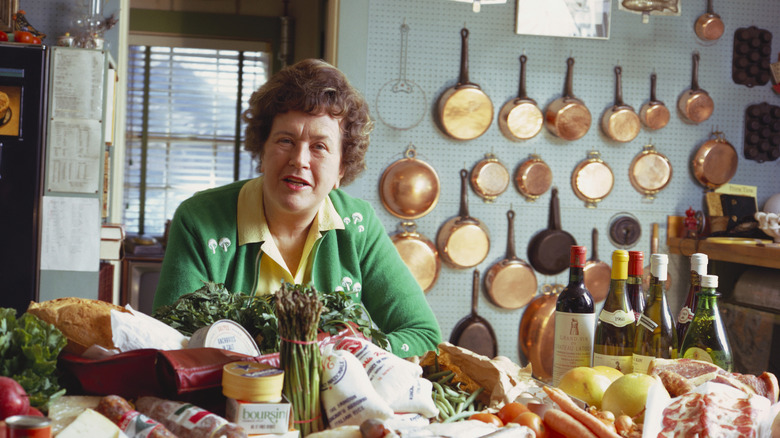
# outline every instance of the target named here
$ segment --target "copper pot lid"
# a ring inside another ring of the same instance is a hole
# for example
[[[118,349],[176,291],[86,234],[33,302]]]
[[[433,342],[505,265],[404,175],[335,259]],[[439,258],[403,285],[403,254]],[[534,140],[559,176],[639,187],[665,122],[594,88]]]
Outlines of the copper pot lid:
[[[410,220],[419,218],[429,213],[437,204],[440,194],[440,180],[435,170],[430,164],[416,158],[416,147],[410,143],[405,152],[405,158],[396,161],[386,168],[381,178],[379,190],[382,204],[391,214],[402,219]]]
[[[549,166],[539,155],[532,154],[523,162],[522,162],[515,173],[515,182],[517,190],[529,201],[534,201],[549,190],[552,184],[552,172]]]
[[[571,179],[571,183],[573,190],[577,197],[585,202],[586,207],[593,208],[611,192],[614,184],[614,176],[610,167],[601,159],[601,154],[597,151],[591,151],[586,158],[577,165],[572,173]]]
[[[670,160],[664,155],[658,152],[654,145],[650,144],[644,146],[641,152],[634,157],[629,167],[629,178],[632,185],[637,191],[643,195],[645,200],[653,200],[658,192],[668,186],[672,176],[672,166]]]
[[[473,167],[470,177],[470,184],[475,193],[479,196],[486,202],[492,202],[508,188],[510,180],[510,175],[508,170],[503,163],[496,158],[494,154],[489,153]]]
[[[424,292],[430,291],[437,281],[441,270],[441,261],[438,255],[438,251],[432,241],[425,236],[417,232],[417,225],[412,221],[404,221],[399,224],[399,231],[391,237],[393,243],[401,257]]]
[[[720,131],[716,131],[711,134],[716,138],[709,140],[699,147],[692,161],[692,168],[695,178],[701,185],[712,189],[717,188],[729,182],[733,177],[737,171],[738,161],[737,153],[733,145],[728,142]]]

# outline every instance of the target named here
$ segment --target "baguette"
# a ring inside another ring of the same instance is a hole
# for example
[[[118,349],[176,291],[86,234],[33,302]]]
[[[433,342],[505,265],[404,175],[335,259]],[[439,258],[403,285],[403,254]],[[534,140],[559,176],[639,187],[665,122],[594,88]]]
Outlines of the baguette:
[[[31,302],[26,311],[53,325],[61,331],[68,341],[63,351],[81,356],[86,349],[93,345],[98,345],[107,349],[115,349],[112,337],[110,310],[115,310],[123,312],[128,312],[124,308],[104,301],[72,297],[67,297],[41,302]]]

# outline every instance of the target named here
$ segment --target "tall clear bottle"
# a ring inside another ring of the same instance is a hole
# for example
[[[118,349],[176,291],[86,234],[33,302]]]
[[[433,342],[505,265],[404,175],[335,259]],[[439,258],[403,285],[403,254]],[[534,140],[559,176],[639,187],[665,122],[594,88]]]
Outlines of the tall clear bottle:
[[[635,317],[627,296],[626,287],[628,272],[628,252],[624,250],[614,250],[612,257],[612,265],[610,287],[602,309],[597,320],[595,333],[593,362],[594,366],[603,365],[615,368],[624,373],[631,373],[633,364],[633,349],[635,333]]]
[[[648,304],[637,321],[633,354],[633,372],[646,373],[651,360],[655,358],[675,359],[678,355],[678,340],[673,318],[664,289],[664,285],[667,278],[668,258],[667,254],[651,254],[650,259],[650,267],[651,271]]]
[[[553,371],[553,384],[557,385],[565,372],[572,368],[580,366],[591,366],[596,319],[593,299],[584,282],[584,268],[586,261],[586,248],[582,246],[572,246],[570,252],[570,262],[569,283],[561,292],[557,298],[555,316]]]
[[[644,253],[641,251],[629,251],[628,273],[627,284],[627,292],[629,301],[634,312],[637,322],[646,307],[646,294],[643,285],[643,271]]]
[[[691,266],[690,279],[690,284],[688,294],[678,314],[676,324],[677,337],[681,347],[682,342],[690,324],[693,319],[696,307],[697,299],[696,294],[701,290],[701,276],[707,274],[708,255],[701,253],[694,253],[690,259]]]
[[[721,295],[717,293],[718,279],[717,275],[702,275],[701,290],[697,295],[696,310],[692,321],[687,331],[680,350],[682,357],[712,362],[730,373],[733,368],[733,359],[729,341],[719,310],[717,298]]]

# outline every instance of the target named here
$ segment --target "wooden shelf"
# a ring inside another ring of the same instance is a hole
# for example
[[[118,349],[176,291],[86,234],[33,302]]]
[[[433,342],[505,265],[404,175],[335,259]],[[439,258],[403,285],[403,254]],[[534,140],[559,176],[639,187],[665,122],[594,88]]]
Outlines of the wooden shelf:
[[[680,217],[669,216],[667,224],[667,244],[670,253],[689,256],[697,252],[708,254],[708,259],[734,263],[780,269],[780,243],[725,243],[709,241],[705,239],[699,240],[676,237],[672,235],[679,235],[681,221],[676,220]]]

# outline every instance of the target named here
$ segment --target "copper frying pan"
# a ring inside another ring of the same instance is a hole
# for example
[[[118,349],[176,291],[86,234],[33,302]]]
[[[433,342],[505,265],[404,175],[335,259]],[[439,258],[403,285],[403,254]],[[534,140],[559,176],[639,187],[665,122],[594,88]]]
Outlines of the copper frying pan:
[[[506,137],[511,140],[524,140],[529,139],[537,135],[540,131],[542,127],[544,117],[536,102],[527,96],[526,87],[525,65],[528,58],[524,55],[520,55],[520,80],[519,91],[517,97],[505,103],[499,114],[498,120],[499,128]]]
[[[515,181],[517,190],[529,201],[534,201],[550,189],[552,182],[552,172],[549,166],[538,154],[530,154],[528,158],[519,165],[515,173]]]
[[[724,137],[722,132],[717,131],[712,133],[713,138],[707,141],[699,147],[694,156],[691,164],[693,173],[697,181],[705,187],[712,189],[717,188],[729,182],[736,172],[738,164],[738,156],[734,146],[729,143]]]
[[[448,220],[441,226],[437,234],[437,248],[442,261],[449,266],[456,269],[462,269],[474,267],[485,259],[490,249],[490,240],[487,227],[478,219],[469,216],[467,200],[467,182],[468,172],[465,168],[460,171],[461,181],[461,199],[459,215]]]
[[[498,353],[496,336],[492,327],[489,322],[477,313],[479,285],[479,271],[474,269],[473,274],[471,311],[470,315],[461,319],[454,328],[450,338],[450,343],[488,357],[493,359]]]
[[[518,309],[527,305],[536,292],[537,286],[536,276],[531,266],[516,255],[514,240],[514,226],[515,212],[511,209],[507,211],[508,225],[506,257],[490,267],[485,276],[484,283],[488,298],[497,306],[506,309]]]
[[[508,188],[510,180],[510,175],[508,170],[500,160],[498,160],[494,154],[489,153],[473,167],[470,176],[470,181],[472,188],[478,196],[488,203],[492,202]]]
[[[574,96],[572,90],[574,58],[570,57],[567,60],[567,71],[563,94],[562,96],[554,100],[547,108],[545,114],[546,125],[548,129],[552,134],[565,140],[575,140],[581,138],[588,132],[591,122],[591,113],[582,101]]]
[[[670,112],[663,102],[656,98],[656,83],[657,77],[656,73],[652,73],[651,77],[650,100],[641,107],[639,115],[641,121],[648,129],[655,130],[660,129],[666,126],[670,119]]]
[[[725,26],[720,16],[713,11],[713,5],[712,0],[707,0],[707,12],[698,17],[694,25],[694,30],[697,37],[704,41],[716,41],[722,36],[725,30]]]
[[[494,109],[492,102],[485,92],[476,84],[469,81],[468,64],[468,41],[469,31],[465,27],[461,30],[462,42],[460,76],[457,84],[447,89],[439,98],[437,104],[437,119],[443,132],[447,135],[457,140],[470,140],[478,137],[486,132],[493,120]]]
[[[441,270],[441,261],[438,255],[438,251],[432,241],[417,231],[417,225],[412,221],[404,221],[399,224],[399,231],[391,237],[392,242],[422,289],[426,292],[430,291],[437,281]]]
[[[615,76],[615,100],[614,105],[603,113],[601,120],[601,126],[603,131],[610,139],[620,142],[628,142],[634,139],[639,133],[641,126],[639,117],[635,111],[631,106],[624,103],[622,95],[622,69],[619,65],[614,68]]]
[[[525,309],[519,325],[518,344],[519,355],[528,359],[532,366],[532,375],[538,379],[547,381],[552,379],[555,317],[555,311],[558,295],[563,289],[563,285],[553,285],[547,284],[542,287],[541,294],[534,298]]]
[[[698,124],[709,119],[713,112],[714,108],[714,103],[712,99],[706,91],[700,88],[698,81],[698,71],[700,56],[698,52],[694,52],[692,56],[693,62],[691,87],[679,96],[677,104],[678,110],[683,120],[689,123]]]
[[[599,260],[597,247],[598,243],[598,229],[594,227],[592,231],[592,256],[586,263],[583,269],[584,273],[584,279],[586,287],[591,294],[594,302],[598,302],[604,300],[608,294],[611,277],[611,269],[609,265],[603,261]]]

